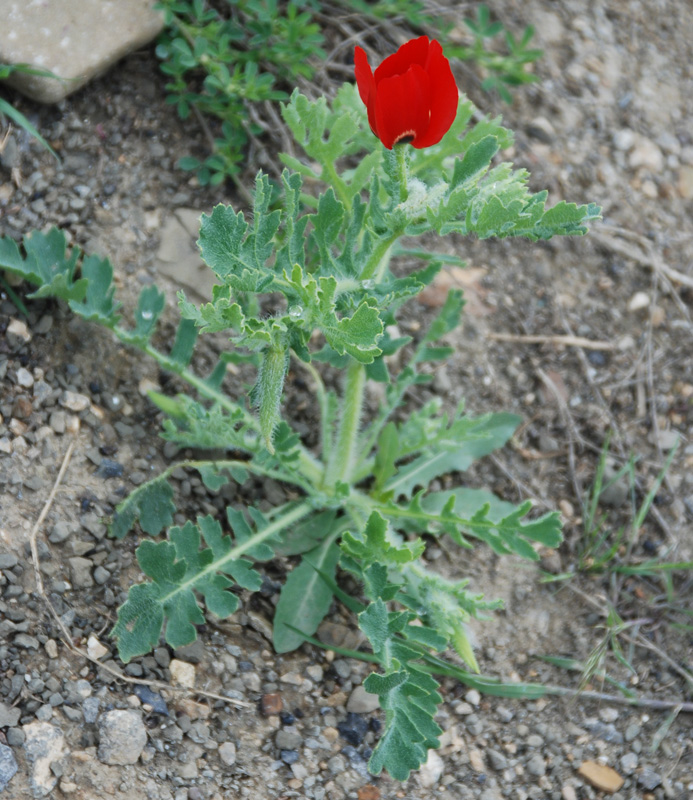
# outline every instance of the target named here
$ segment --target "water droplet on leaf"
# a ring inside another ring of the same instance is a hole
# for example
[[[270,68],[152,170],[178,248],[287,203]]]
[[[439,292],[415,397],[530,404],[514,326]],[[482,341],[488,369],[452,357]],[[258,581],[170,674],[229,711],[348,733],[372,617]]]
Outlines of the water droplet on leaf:
[[[144,310],[141,315],[143,320],[151,320],[153,317],[153,312],[150,310]]]

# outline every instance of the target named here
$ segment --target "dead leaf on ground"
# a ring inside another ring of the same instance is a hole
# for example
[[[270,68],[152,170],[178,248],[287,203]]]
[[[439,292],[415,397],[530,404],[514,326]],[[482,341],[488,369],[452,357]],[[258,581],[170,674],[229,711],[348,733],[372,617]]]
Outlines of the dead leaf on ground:
[[[432,284],[425,289],[419,296],[420,303],[432,308],[438,308],[443,306],[450,290],[457,288],[463,290],[466,303],[464,313],[476,317],[486,316],[496,311],[495,307],[488,305],[484,301],[488,293],[487,289],[482,286],[481,282],[487,273],[487,269],[480,267],[461,268],[457,267],[449,267],[442,270],[436,277]]]

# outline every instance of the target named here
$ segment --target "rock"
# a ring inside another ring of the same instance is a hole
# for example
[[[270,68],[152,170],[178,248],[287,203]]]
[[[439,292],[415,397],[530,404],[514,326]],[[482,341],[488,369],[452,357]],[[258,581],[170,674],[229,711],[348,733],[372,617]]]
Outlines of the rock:
[[[33,792],[35,797],[43,797],[51,793],[57,784],[58,778],[51,769],[52,765],[60,761],[66,754],[64,736],[59,728],[47,722],[36,721],[23,726],[23,730],[25,734],[24,749],[30,768],[30,780]]]
[[[428,753],[427,761],[422,765],[419,771],[419,779],[422,785],[426,788],[431,788],[439,781],[443,774],[445,765],[442,759],[435,750],[431,749]]]
[[[86,396],[81,394],[66,390],[60,398],[59,402],[62,407],[76,413],[83,411],[90,407],[91,403],[90,399]]]
[[[203,642],[199,639],[188,645],[174,649],[174,658],[187,662],[191,664],[198,664],[202,662],[205,654],[205,650]]]
[[[634,773],[638,765],[638,757],[634,752],[630,752],[623,755],[620,759],[620,766],[623,773],[630,775]]]
[[[97,660],[109,654],[110,650],[99,641],[94,635],[89,635],[87,642],[87,652],[90,657]]]
[[[350,695],[346,705],[346,711],[360,714],[372,712],[380,708],[379,698],[378,695],[368,692],[361,684],[354,688]]]
[[[638,775],[637,780],[638,785],[642,786],[646,791],[652,791],[662,783],[662,777],[649,767],[644,767]]]
[[[13,553],[0,553],[0,570],[9,570],[15,567],[19,562],[18,557]]]
[[[655,143],[648,139],[641,137],[637,142],[631,151],[628,160],[630,167],[634,169],[642,167],[652,172],[657,174],[661,173],[664,167],[664,158],[661,150]]]
[[[263,695],[260,702],[260,710],[263,716],[270,716],[277,715],[282,711],[283,705],[283,701],[281,695],[278,693],[272,693]]]
[[[498,751],[493,749],[488,749],[486,752],[491,767],[496,771],[501,771],[507,768],[508,764],[506,756]]]
[[[561,796],[562,800],[577,800],[577,794],[575,788],[569,784],[565,784],[561,790]]]
[[[593,761],[584,761],[578,769],[578,774],[582,777],[595,788],[606,793],[613,793],[619,790],[624,784],[624,779],[612,768]]]
[[[359,746],[362,742],[368,730],[368,721],[358,714],[349,711],[345,720],[341,721],[337,726],[339,734],[351,745],[355,747]]]
[[[280,750],[296,750],[303,744],[303,738],[294,727],[289,726],[278,731],[275,737],[275,745]]]
[[[17,371],[16,375],[17,383],[21,386],[25,388],[31,388],[34,384],[34,379],[31,373],[24,367],[20,367]]]
[[[75,588],[91,588],[94,584],[93,579],[91,574],[92,562],[88,559],[79,556],[67,559],[70,567],[72,582]]]
[[[54,103],[80,88],[130,52],[143,46],[156,37],[163,27],[163,15],[147,0],[120,0],[116,3],[104,4],[102,0],[63,0],[57,3],[18,3],[13,0],[0,0],[0,18],[7,22],[0,29],[0,63],[24,63],[54,73],[58,78],[38,77],[19,72],[10,75],[8,82],[24,94],[39,102]]]
[[[135,711],[121,710],[114,710],[101,715],[98,725],[100,740],[98,751],[98,760],[110,765],[126,765],[136,763],[147,742],[147,736],[145,727],[139,714]]]
[[[234,743],[227,741],[220,745],[218,749],[219,756],[222,762],[226,766],[233,766],[236,761],[236,747]]]
[[[172,684],[182,686],[186,688],[193,688],[195,684],[196,671],[194,665],[177,659],[172,659],[169,666]]]
[[[680,171],[677,183],[677,188],[679,193],[682,198],[687,200],[693,198],[693,167],[689,166],[683,166]]]
[[[199,233],[201,211],[193,209],[179,208],[167,214],[167,220],[161,232],[161,241],[157,254],[156,266],[159,273],[167,275],[178,285],[195,294],[199,299],[210,300],[215,282],[214,273],[202,261],[196,243]]]
[[[529,760],[526,765],[527,770],[532,776],[539,777],[545,775],[546,771],[546,765],[544,759],[540,753],[535,753]]]
[[[12,749],[6,745],[0,743],[0,793],[2,793],[17,772],[18,768]]]
[[[11,347],[17,347],[30,342],[32,338],[26,323],[16,318],[10,320],[6,330],[7,340]],[[2,17],[2,7],[8,0],[0,0],[0,17]],[[3,61],[1,48],[0,51],[0,62],[5,63]],[[6,27],[4,30],[8,30]]]
[[[91,697],[87,697],[82,704],[82,713],[86,724],[94,724],[97,720],[100,707],[100,699],[95,696]]]
[[[661,449],[665,451],[668,451],[674,448],[681,437],[679,431],[668,429],[664,429],[657,432],[651,432],[648,438],[654,445],[658,442]]]
[[[634,312],[648,307],[651,301],[650,296],[645,292],[640,291],[635,293],[631,298],[628,304],[628,311]]]

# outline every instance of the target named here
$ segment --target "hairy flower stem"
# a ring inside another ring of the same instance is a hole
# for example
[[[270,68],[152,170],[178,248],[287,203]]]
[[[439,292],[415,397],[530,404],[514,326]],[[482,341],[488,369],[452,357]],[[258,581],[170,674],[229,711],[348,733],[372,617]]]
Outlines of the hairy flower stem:
[[[366,375],[364,366],[353,359],[347,369],[336,446],[332,452],[326,476],[325,487],[330,488],[334,487],[338,481],[349,483],[355,461],[360,422],[362,414]]]
[[[408,198],[408,180],[409,148],[409,144],[398,144],[393,147],[396,157],[398,182],[399,184],[399,202],[404,203]]]

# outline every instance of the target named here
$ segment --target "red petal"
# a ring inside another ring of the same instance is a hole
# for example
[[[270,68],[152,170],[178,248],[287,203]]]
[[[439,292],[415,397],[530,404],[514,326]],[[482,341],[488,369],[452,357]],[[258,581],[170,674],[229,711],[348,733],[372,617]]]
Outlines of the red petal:
[[[369,97],[375,85],[373,74],[369,64],[367,54],[360,46],[356,46],[354,54],[355,77],[361,99],[366,106],[368,106]]]
[[[430,83],[429,105],[431,112],[428,127],[424,133],[412,142],[413,146],[417,148],[423,148],[438,143],[451,126],[456,116],[459,102],[459,93],[448,60],[443,54],[440,44],[434,39],[431,43],[426,70]]]
[[[409,136],[416,137],[426,132],[429,126],[429,79],[423,68],[415,63],[403,74],[383,79],[377,86],[375,109],[375,115],[377,134],[384,146],[389,149],[402,137]]]
[[[386,58],[375,71],[375,82],[377,86],[384,79],[398,75],[403,75],[413,64],[417,64],[425,68],[429,47],[429,41],[427,36],[423,36],[403,44],[394,54]]]
[[[356,46],[354,55],[355,73],[356,80],[360,96],[367,109],[369,124],[374,133],[377,135],[375,120],[375,109],[376,87],[374,77],[365,52],[361,47]]]

